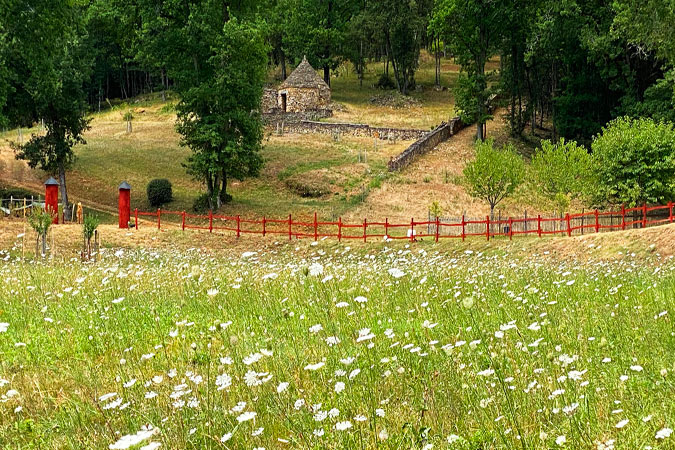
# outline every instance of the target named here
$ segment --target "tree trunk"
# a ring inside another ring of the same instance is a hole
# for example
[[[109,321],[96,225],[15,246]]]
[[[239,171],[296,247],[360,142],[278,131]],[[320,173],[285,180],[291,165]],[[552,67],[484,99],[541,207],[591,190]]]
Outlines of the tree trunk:
[[[162,101],[165,102],[166,100],[166,82],[165,84],[166,72],[164,66],[161,70],[161,77],[162,91],[161,95],[162,97]]]
[[[227,192],[227,175],[225,171],[223,171],[221,177],[222,175],[222,181],[221,179],[222,186],[219,195],[221,203],[224,204],[228,203],[231,201],[231,197]]]
[[[330,87],[330,68],[328,65],[324,65],[323,70],[324,74],[323,77],[326,84]]]
[[[67,191],[66,180],[65,168],[62,163],[59,167],[59,178],[61,194],[63,205],[63,212],[65,217],[70,216],[69,211],[69,204]]]

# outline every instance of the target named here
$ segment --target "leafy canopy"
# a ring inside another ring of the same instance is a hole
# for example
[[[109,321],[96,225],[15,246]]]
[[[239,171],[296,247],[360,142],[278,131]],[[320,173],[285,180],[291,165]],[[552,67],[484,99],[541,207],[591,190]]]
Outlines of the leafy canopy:
[[[623,203],[633,207],[645,203],[652,204],[665,203],[675,198],[675,126],[671,123],[659,122],[646,118],[634,119],[623,117],[610,122],[594,140],[592,144],[592,149],[598,172],[598,193],[603,199],[615,204]]]
[[[501,148],[495,148],[493,140],[476,142],[476,156],[474,160],[467,164],[463,172],[465,186],[472,197],[485,201],[489,204],[492,214],[496,206],[503,200],[513,194],[522,183],[524,179],[525,166],[522,158],[510,143]]]
[[[232,177],[239,180],[258,174],[263,162],[259,153],[263,135],[263,127],[259,111],[266,74],[267,49],[259,31],[252,25],[232,19],[222,27],[222,33],[218,34],[210,44],[213,53],[202,63],[198,79],[182,92],[182,98],[177,107],[177,130],[181,136],[181,143],[193,151],[186,164],[189,173],[206,184],[209,194],[214,201],[225,195],[227,178]]]
[[[557,143],[547,140],[543,141],[541,147],[535,153],[531,161],[530,169],[534,186],[546,199],[554,203],[561,211],[568,208],[572,200],[582,197],[588,193],[593,183],[594,163],[592,158],[586,149],[573,141],[567,142],[562,137]]]

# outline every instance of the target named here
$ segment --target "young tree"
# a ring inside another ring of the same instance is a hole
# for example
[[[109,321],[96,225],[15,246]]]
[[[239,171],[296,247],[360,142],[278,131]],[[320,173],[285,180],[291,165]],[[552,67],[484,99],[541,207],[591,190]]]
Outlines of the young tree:
[[[200,62],[199,71],[188,88],[183,90],[181,100],[177,106],[177,130],[181,136],[181,144],[191,148],[192,154],[185,165],[191,175],[206,184],[212,208],[217,208],[232,198],[226,192],[228,178],[242,179],[257,175],[262,165],[262,159],[259,152],[263,135],[263,128],[259,110],[267,68],[267,50],[260,32],[249,24],[232,19],[224,24],[221,34],[214,36],[210,46],[213,52],[206,60]]]
[[[525,166],[522,157],[518,154],[513,146],[509,144],[501,148],[495,148],[492,140],[476,142],[476,155],[474,160],[468,163],[463,172],[465,186],[472,197],[485,201],[489,204],[491,218],[494,218],[494,209],[501,201],[513,194],[522,183],[524,179]]]
[[[480,141],[484,140],[484,125],[491,117],[487,110],[489,94],[489,75],[486,71],[486,65],[490,57],[494,55],[500,43],[504,31],[506,12],[506,2],[487,0],[437,0],[430,26],[435,33],[445,36],[451,49],[456,56],[464,72],[459,87],[463,92],[458,95],[457,106],[466,122],[475,122],[477,127],[476,137]]]
[[[530,170],[534,187],[547,199],[554,204],[561,212],[569,207],[571,201],[578,198],[582,198],[587,195],[594,184],[594,162],[586,149],[573,141],[567,142],[562,138],[556,143],[546,140],[542,142],[541,148],[537,149],[531,161]]]
[[[632,207],[645,203],[656,204],[667,202],[675,198],[675,125],[643,118],[639,119],[619,118],[609,123],[593,141],[592,149],[598,173],[598,194],[602,200],[617,204],[623,203]]]

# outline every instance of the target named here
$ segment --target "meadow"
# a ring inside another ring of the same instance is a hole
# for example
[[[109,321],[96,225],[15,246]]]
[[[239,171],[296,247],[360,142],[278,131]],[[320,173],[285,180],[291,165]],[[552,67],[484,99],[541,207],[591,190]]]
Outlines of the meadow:
[[[57,264],[18,259],[16,251],[0,253],[0,448],[25,449],[287,448],[534,449],[675,449],[675,348],[674,315],[675,263],[671,257],[588,262],[518,258],[499,251],[439,251],[439,247],[384,244],[375,248],[305,243],[216,256],[197,250],[106,249],[100,262]]]

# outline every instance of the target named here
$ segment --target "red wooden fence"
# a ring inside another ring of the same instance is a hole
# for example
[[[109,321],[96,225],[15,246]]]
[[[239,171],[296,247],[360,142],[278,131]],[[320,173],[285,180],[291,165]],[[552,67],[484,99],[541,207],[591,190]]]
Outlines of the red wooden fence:
[[[134,209],[135,228],[140,227],[139,216],[155,223],[158,230],[162,230],[162,216],[175,216],[178,220],[169,224],[179,224],[181,230],[187,229],[232,232],[238,237],[245,234],[287,236],[289,240],[296,238],[311,238],[316,241],[321,238],[336,238],[340,240],[361,240],[366,243],[369,238],[408,240],[412,242],[422,238],[433,238],[437,243],[439,239],[452,238],[483,237],[488,240],[498,236],[512,238],[519,235],[535,235],[539,237],[550,235],[572,236],[573,234],[596,233],[613,230],[624,230],[631,227],[646,227],[674,222],[674,203],[669,201],[668,205],[630,208],[622,207],[620,211],[594,211],[572,214],[554,218],[538,216],[534,217],[492,219],[488,216],[483,220],[465,220],[464,216],[456,222],[445,222],[437,218],[425,221],[415,221],[413,217],[409,223],[391,223],[386,219],[382,222],[372,222],[364,219],[362,223],[344,223],[340,217],[337,221],[320,221],[316,212],[311,221],[294,220],[290,213],[287,219],[272,219],[265,217],[256,220],[210,213],[206,215],[189,214],[184,211],[162,211],[144,212]],[[617,223],[607,224],[606,217],[618,217]],[[546,224],[555,223],[553,229]]]

